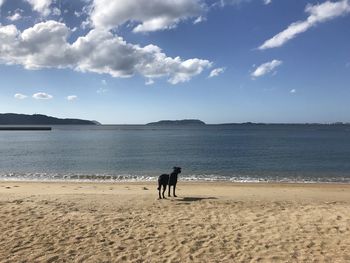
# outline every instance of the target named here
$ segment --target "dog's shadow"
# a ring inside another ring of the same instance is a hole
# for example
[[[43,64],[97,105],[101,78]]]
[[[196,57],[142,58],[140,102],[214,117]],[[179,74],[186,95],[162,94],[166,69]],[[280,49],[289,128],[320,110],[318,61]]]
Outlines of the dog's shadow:
[[[176,201],[183,202],[194,202],[204,200],[214,200],[219,198],[213,197],[184,197],[182,198],[176,199]]]

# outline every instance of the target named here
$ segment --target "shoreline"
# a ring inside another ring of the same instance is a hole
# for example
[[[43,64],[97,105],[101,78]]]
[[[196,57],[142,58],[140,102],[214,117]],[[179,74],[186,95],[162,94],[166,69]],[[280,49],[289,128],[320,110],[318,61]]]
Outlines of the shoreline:
[[[247,182],[225,181],[209,181],[200,180],[196,181],[178,181],[177,187],[194,185],[197,186],[216,186],[239,187],[260,187],[277,187],[281,186],[292,187],[345,187],[350,187],[350,183],[334,182]],[[110,185],[114,186],[119,185],[151,185],[157,188],[158,186],[157,181],[144,181],[140,180],[134,181],[99,181],[85,180],[87,181],[79,180],[0,180],[0,187],[5,184],[23,184],[52,185],[86,185]]]
[[[6,178],[0,177],[0,182],[12,182],[35,183],[85,183],[108,184],[131,183],[157,183],[158,177],[151,178],[147,179],[100,179],[102,180],[94,179],[38,179],[31,179],[23,178],[25,179],[17,178]],[[305,184],[310,185],[314,184],[319,185],[325,184],[324,185],[332,184],[330,185],[350,185],[350,179],[347,181],[304,181],[270,180],[271,181],[265,180],[232,180],[202,179],[179,179],[179,182],[187,184],[191,183],[195,184],[197,183],[202,184],[209,183],[236,184],[281,184],[297,184],[303,185]]]

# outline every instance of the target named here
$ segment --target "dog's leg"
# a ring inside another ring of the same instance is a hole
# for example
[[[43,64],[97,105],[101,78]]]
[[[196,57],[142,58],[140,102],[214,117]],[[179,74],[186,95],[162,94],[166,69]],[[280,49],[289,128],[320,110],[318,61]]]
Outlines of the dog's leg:
[[[171,189],[171,186],[169,184],[168,193],[168,197],[171,197],[170,193]]]
[[[157,188],[159,195],[159,199],[161,199],[161,185],[158,181],[158,188]]]
[[[163,192],[162,193],[163,199],[165,199],[165,195],[164,194],[166,190],[166,185],[163,185]]]
[[[177,197],[175,193],[176,185],[176,183],[173,187],[173,196],[176,197]]]

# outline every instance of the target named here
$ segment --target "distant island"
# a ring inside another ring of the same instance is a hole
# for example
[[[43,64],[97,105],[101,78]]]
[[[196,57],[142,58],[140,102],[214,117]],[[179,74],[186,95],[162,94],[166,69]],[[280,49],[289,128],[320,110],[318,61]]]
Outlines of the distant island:
[[[4,114],[0,114],[0,125],[97,125],[101,124],[96,121],[83,120],[79,119],[62,119],[44,115],[38,114],[29,115],[23,114],[6,113]]]
[[[302,125],[311,126],[316,125],[331,126],[335,126],[350,125],[350,123],[339,122],[329,123],[259,123],[249,122],[245,122],[243,123],[227,123],[213,124],[215,125],[228,126],[232,126],[236,125],[241,126],[253,126],[272,125]]]
[[[161,120],[157,122],[153,122],[145,124],[147,125],[151,125],[155,126],[160,125],[158,126],[165,125],[163,126],[170,125],[189,125],[187,126],[196,125],[202,126],[206,125],[211,126],[211,125],[226,126],[255,126],[276,125],[304,125],[308,126],[319,125],[330,126],[334,125],[335,126],[350,125],[350,123],[339,122],[329,123],[270,123],[254,122],[232,123],[227,123],[207,124],[201,120],[195,119],[185,119],[181,120]]]
[[[200,120],[196,119],[186,119],[182,120],[163,120],[156,122],[152,122],[145,125],[206,125],[206,123]]]

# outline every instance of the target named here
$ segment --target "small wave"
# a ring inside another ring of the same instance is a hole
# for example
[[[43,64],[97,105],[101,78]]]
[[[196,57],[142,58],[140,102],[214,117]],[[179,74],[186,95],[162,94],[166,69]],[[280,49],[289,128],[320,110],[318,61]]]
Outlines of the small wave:
[[[95,174],[73,173],[69,174],[51,173],[4,173],[0,175],[0,180],[13,181],[73,181],[131,181],[149,181],[156,180],[156,177],[141,175],[121,174],[117,175],[103,174]]]
[[[63,173],[65,174],[57,173],[0,173],[0,180],[5,181],[36,181],[40,182],[51,181],[61,181],[84,182],[130,182],[155,181],[158,179],[158,175],[147,175],[125,174],[96,174],[74,173]],[[225,182],[256,183],[266,183],[270,182],[283,183],[350,183],[350,177],[330,177],[300,176],[285,176],[253,175],[234,175],[228,176],[212,174],[193,174],[191,175],[181,175],[179,179],[182,181],[186,181]]]

